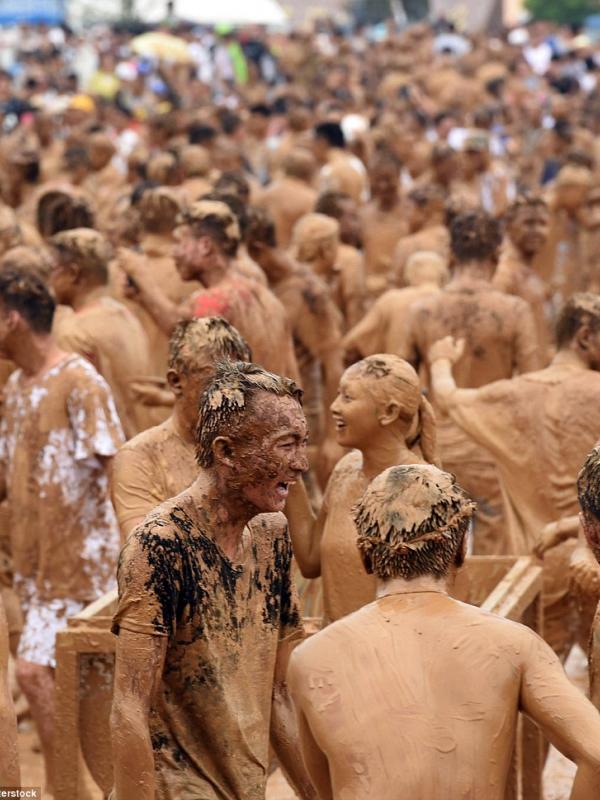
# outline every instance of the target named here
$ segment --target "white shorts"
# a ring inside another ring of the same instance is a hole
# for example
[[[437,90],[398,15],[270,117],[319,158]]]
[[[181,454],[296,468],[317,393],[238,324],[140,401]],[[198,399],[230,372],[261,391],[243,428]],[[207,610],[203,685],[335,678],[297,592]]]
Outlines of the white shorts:
[[[68,599],[40,600],[34,579],[15,576],[15,587],[20,599],[24,616],[24,621],[18,647],[17,656],[25,661],[54,668],[56,667],[55,648],[55,641],[57,632],[67,627],[67,620],[81,612],[88,604]]]

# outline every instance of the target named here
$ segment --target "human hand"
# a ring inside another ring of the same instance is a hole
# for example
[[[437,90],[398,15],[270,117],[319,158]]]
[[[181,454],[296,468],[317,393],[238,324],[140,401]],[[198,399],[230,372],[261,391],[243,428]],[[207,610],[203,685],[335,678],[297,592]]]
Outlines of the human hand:
[[[142,379],[131,381],[130,385],[135,401],[147,407],[170,407],[174,405],[174,396],[169,389],[155,383],[146,381]]]
[[[573,586],[580,594],[588,596],[598,596],[600,599],[600,566],[596,561],[592,553],[585,546],[580,546],[575,549],[570,559],[569,570],[570,579]]]
[[[538,558],[542,559],[546,551],[554,547],[564,540],[565,536],[561,524],[561,519],[550,523],[545,526],[539,535],[533,548],[533,552]]]
[[[457,363],[464,353],[465,345],[465,339],[455,339],[450,335],[434,343],[430,348],[428,354],[429,363],[432,364],[439,360],[447,360],[452,364]]]

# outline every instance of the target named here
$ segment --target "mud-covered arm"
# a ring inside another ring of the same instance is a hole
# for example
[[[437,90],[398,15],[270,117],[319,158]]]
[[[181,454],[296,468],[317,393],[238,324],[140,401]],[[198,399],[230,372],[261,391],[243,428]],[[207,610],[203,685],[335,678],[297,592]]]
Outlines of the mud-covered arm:
[[[313,511],[304,482],[300,480],[291,487],[285,511],[288,522],[293,553],[302,574],[306,578],[317,578],[321,575],[320,552],[321,537],[326,516],[326,512],[323,506],[317,518]]]
[[[151,701],[157,689],[162,673],[167,645],[167,637],[135,633],[121,629],[117,644],[113,702],[110,721],[115,780],[116,800],[154,800],[156,791],[154,761],[148,722]]]
[[[144,257],[125,248],[120,248],[118,255],[118,265],[130,280],[129,296],[143,307],[162,331],[169,337],[178,322],[192,316],[190,303],[177,304],[170,300],[159,288]]]
[[[20,787],[20,776],[17,743],[17,721],[9,686],[8,675],[8,662],[9,652],[8,629],[5,613],[0,595],[0,786],[7,787]]]
[[[302,800],[316,800],[317,795],[301,757],[298,725],[287,683],[287,670],[290,656],[294,648],[299,642],[299,638],[289,638],[280,642],[277,655],[273,693],[271,725],[271,744],[283,771],[288,781]]]
[[[523,648],[524,656],[520,698],[522,710],[535,721],[550,741],[568,758],[576,763],[578,768],[570,800],[592,800],[600,796],[600,715],[583,693],[573,685],[566,675],[558,659],[547,644],[531,633],[530,645]]]
[[[431,384],[436,403],[442,410],[449,412],[452,407],[473,398],[477,390],[473,389],[461,389],[457,387],[452,370],[453,366],[460,358],[464,351],[464,340],[456,340],[449,336],[433,344],[429,350],[428,357],[430,364]]]

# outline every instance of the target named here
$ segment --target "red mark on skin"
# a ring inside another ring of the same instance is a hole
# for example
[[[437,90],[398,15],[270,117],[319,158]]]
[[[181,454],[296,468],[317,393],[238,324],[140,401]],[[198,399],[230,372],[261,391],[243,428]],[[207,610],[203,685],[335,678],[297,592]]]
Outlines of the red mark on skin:
[[[196,318],[211,316],[224,316],[229,308],[229,304],[227,296],[219,290],[214,290],[209,293],[203,293],[194,299],[193,308],[193,316]]]

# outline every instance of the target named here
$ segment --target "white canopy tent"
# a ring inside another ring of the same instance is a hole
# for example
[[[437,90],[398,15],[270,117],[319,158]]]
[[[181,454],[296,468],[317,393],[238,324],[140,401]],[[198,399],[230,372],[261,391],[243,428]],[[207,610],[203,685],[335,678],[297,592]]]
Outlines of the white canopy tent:
[[[174,0],[171,15],[176,18],[198,24],[213,25],[221,24],[244,25],[258,24],[272,26],[278,26],[285,25],[288,20],[287,14],[276,0]],[[157,8],[156,2],[152,2],[152,10],[148,13],[142,12],[143,0],[138,0],[140,15],[143,20],[150,23],[157,22],[165,17],[165,3],[162,9]]]

